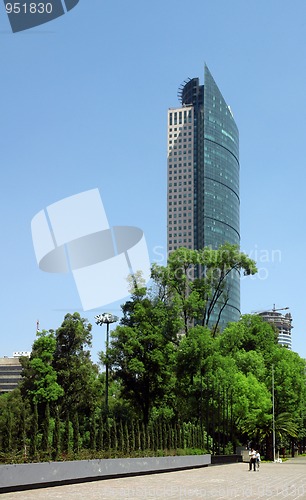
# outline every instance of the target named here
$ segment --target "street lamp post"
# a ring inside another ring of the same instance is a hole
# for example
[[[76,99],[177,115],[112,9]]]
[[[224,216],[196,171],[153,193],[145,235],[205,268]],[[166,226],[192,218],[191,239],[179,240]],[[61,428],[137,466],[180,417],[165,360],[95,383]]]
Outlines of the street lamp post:
[[[276,461],[275,452],[275,401],[274,382],[274,365],[272,365],[272,437],[273,455],[273,459],[274,463]]]
[[[95,321],[97,325],[101,326],[102,324],[106,324],[107,326],[106,339],[106,361],[105,365],[106,369],[105,392],[105,404],[106,414],[108,414],[108,403],[109,381],[109,368],[108,357],[109,335],[109,325],[118,321],[118,317],[109,313],[103,313],[96,316],[95,317]]]

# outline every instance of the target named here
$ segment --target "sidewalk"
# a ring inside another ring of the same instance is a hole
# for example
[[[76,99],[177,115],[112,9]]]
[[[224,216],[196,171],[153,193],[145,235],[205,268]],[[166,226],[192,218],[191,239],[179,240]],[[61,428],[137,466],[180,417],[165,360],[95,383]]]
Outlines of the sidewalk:
[[[249,472],[247,463],[241,463],[208,467],[183,471],[106,480],[34,490],[9,493],[2,494],[1,500],[103,500],[186,500],[201,499],[234,500],[261,499],[306,499],[306,457],[298,457],[282,463],[261,463],[259,471],[253,471]]]

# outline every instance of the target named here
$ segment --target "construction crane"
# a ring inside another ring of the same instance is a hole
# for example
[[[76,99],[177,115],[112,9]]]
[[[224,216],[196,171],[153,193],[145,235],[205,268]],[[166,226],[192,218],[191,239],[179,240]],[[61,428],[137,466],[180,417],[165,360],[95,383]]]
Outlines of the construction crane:
[[[276,304],[273,304],[273,308],[272,311],[275,312],[275,311],[288,310],[289,308],[290,307],[277,308],[276,310],[275,305]]]
[[[252,314],[260,314],[260,313],[272,311],[273,312],[285,310],[289,310],[289,307],[277,308],[276,309],[275,304],[273,304],[273,308],[272,309],[268,308],[256,311],[252,311],[251,315]]]

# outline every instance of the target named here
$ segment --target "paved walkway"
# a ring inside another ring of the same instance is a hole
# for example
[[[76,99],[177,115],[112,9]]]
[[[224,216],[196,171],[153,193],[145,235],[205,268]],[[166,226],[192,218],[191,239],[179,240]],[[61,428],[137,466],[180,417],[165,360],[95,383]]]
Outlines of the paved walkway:
[[[113,479],[27,491],[6,493],[1,496],[1,500],[122,500],[179,500],[210,499],[225,500],[270,499],[274,500],[287,499],[306,499],[306,457],[300,457],[281,463],[261,463],[259,471],[248,471],[248,464],[242,463],[208,467],[204,468],[134,477]]]

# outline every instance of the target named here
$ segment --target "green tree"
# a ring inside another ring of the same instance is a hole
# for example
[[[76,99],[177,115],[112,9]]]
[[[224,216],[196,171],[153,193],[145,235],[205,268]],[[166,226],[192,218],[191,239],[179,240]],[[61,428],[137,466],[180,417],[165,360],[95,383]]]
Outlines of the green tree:
[[[38,447],[38,413],[37,404],[35,401],[33,404],[33,409],[31,425],[30,436],[30,454],[32,458],[32,460],[36,460],[37,459]]]
[[[70,450],[70,434],[71,436],[70,427],[70,417],[68,409],[66,409],[64,416],[64,425],[62,441],[62,448],[65,453],[68,454]]]
[[[118,326],[111,334],[111,343],[108,353],[109,362],[112,367],[114,378],[120,381],[121,390],[123,397],[142,413],[143,420],[147,425],[152,408],[156,405],[165,405],[167,394],[172,394],[174,351],[174,345],[172,341],[174,334],[173,327],[168,329],[169,318],[167,314],[167,306],[158,298],[150,298],[144,289],[136,290],[131,300],[123,307],[124,313],[123,325]],[[105,355],[101,355],[102,361],[105,362]]]
[[[168,299],[179,308],[184,327],[185,333],[188,334],[189,328],[194,325],[195,321],[203,326],[210,326],[214,314],[218,312],[217,319],[213,327],[213,331],[215,335],[223,311],[228,302],[230,290],[231,275],[242,272],[246,275],[256,274],[257,270],[255,262],[246,255],[238,250],[238,246],[226,243],[215,250],[207,246],[200,250],[192,250],[185,248],[180,248],[171,253],[169,257],[167,267],[163,267],[156,265],[152,265],[152,277],[162,290],[167,290]]]
[[[66,315],[62,324],[55,332],[56,347],[54,355],[53,366],[56,371],[59,383],[63,390],[63,394],[61,401],[63,415],[78,413],[79,418],[89,415],[96,402],[96,396],[98,373],[98,367],[91,362],[89,347],[91,347],[92,337],[91,331],[92,327],[88,322],[77,313]]]
[[[63,388],[59,385],[56,371],[52,365],[56,346],[56,340],[53,331],[37,332],[37,337],[33,344],[30,358],[21,358],[21,363],[23,367],[22,376],[22,381],[20,385],[21,392],[25,401],[28,400],[37,413],[37,419],[33,424],[37,425],[37,432],[42,429],[42,436],[41,449],[46,452],[49,452],[49,445],[51,428],[50,423],[50,412],[64,392]],[[36,454],[35,448],[32,454]]]
[[[45,412],[43,424],[42,446],[42,450],[46,452],[50,451],[49,450],[49,446],[50,426],[50,408],[48,400],[45,407]]]
[[[34,341],[30,358],[21,358],[21,363],[23,367],[21,389],[23,396],[29,398],[31,402],[39,403],[56,402],[63,393],[63,389],[59,384],[57,380],[57,375],[56,371],[52,365],[54,358],[56,343],[55,337],[53,331],[43,331],[37,333],[37,339]]]
[[[176,351],[176,412],[179,417],[183,419],[198,418],[202,421],[206,413],[203,406],[207,399],[206,387],[208,384],[208,378],[211,374],[211,357],[214,353],[217,346],[216,341],[212,336],[211,332],[208,328],[197,325],[189,330],[188,336],[183,336]]]
[[[264,383],[258,381],[255,375],[250,373],[245,375],[237,371],[233,386],[233,410],[235,422],[238,431],[240,431],[244,437],[245,442],[258,439],[261,435],[261,430],[272,423],[272,404],[271,393]]]
[[[303,359],[296,353],[281,346],[279,346],[277,350],[274,351],[274,355],[272,359],[274,374],[275,411],[277,415],[287,412],[297,417],[305,407],[306,391],[306,361]],[[267,386],[271,386],[271,369],[267,379]]]
[[[28,404],[23,402],[19,388],[17,388],[12,391],[0,395],[0,448],[5,454],[9,451],[25,451],[26,441],[26,432],[28,431],[30,424],[30,413]]]
[[[259,315],[243,315],[239,321],[235,323],[230,323],[223,332],[219,339],[221,352],[231,355],[235,357],[237,353],[253,351],[259,352],[263,355],[265,360],[269,361],[270,360],[278,341],[278,337],[277,334],[271,325],[263,320]]]
[[[59,456],[61,443],[60,442],[60,423],[59,410],[58,406],[55,407],[54,428],[52,446],[52,456],[53,460],[57,460]]]
[[[272,405],[272,370],[274,375],[274,393],[275,409],[274,413],[277,444],[296,438],[304,433],[302,416],[305,410],[305,362],[295,353],[278,344],[278,335],[274,328],[256,315],[244,315],[239,322],[230,324],[218,339],[220,346],[220,351],[223,355],[232,357],[240,373],[247,377],[255,376],[262,389],[256,393],[263,399],[259,408],[263,411],[251,410],[249,420],[242,419],[236,422],[238,427],[248,440],[252,440],[258,443],[266,443],[267,457],[273,458],[272,441],[273,424]],[[244,404],[248,404],[249,395]],[[269,398],[271,403],[266,404]]]
[[[74,453],[78,453],[79,452],[80,442],[79,421],[78,413],[74,412],[72,416],[72,420],[73,436],[73,449]]]

